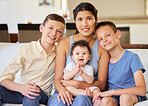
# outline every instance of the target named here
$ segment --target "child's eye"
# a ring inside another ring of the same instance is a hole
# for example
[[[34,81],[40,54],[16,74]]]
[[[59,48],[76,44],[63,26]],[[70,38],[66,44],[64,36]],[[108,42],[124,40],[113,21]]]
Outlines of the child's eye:
[[[76,55],[79,55],[79,53],[76,53]]]
[[[88,18],[88,20],[92,20],[92,18]]]
[[[106,35],[109,36],[110,36],[110,34]]]
[[[61,33],[63,32],[59,30],[57,32]]]
[[[99,41],[103,40],[104,39],[100,38]]]
[[[51,27],[49,27],[49,29],[54,29]]]
[[[83,53],[84,56],[86,53]]]

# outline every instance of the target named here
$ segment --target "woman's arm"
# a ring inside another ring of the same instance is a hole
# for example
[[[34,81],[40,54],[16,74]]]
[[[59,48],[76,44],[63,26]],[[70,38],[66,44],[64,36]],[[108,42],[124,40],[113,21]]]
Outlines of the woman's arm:
[[[55,72],[54,83],[55,89],[59,92],[58,99],[60,102],[60,96],[63,102],[64,104],[65,102],[65,100],[68,104],[72,103],[72,96],[62,84],[61,81],[63,78],[63,70],[65,66],[66,57],[66,53],[67,53],[69,52],[70,38],[63,38],[65,39],[61,39],[58,44],[56,53],[55,68]]]
[[[106,82],[107,84],[108,71],[108,67],[110,56],[108,52],[103,49],[99,46],[98,48],[99,62],[98,66],[99,64],[98,69],[98,80],[94,82],[94,85],[98,87],[102,90],[105,90]]]
[[[67,39],[61,39],[58,44],[56,52],[55,66],[55,70],[54,83],[55,89],[59,92],[67,90],[65,88],[61,83],[62,78],[63,80],[63,76],[64,72],[63,71],[65,66],[66,56],[66,49],[65,45],[66,47],[65,43],[68,41],[64,41]]]

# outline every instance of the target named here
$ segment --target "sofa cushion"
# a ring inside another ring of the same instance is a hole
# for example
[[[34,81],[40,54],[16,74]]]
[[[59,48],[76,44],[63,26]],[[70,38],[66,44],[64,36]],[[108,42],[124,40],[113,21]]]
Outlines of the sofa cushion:
[[[134,106],[148,106],[148,100],[141,102],[135,104]]]
[[[12,56],[16,53],[18,48],[23,45],[27,43],[0,43],[0,58],[2,62],[0,64],[0,75],[1,73],[5,68],[7,64],[11,61]],[[22,106],[22,104],[7,104],[5,103],[1,106]],[[19,73],[15,75],[17,76],[15,80],[16,83],[19,79]],[[38,106],[47,106],[42,104],[41,104]]]
[[[138,54],[144,67],[146,71],[145,70],[144,76],[146,84],[147,91],[148,93],[148,57],[147,59],[148,53],[148,49],[127,49]]]
[[[17,51],[18,48],[23,45],[27,43],[0,43],[0,58],[2,62],[0,62],[0,76],[2,72],[11,60],[13,56]],[[16,83],[18,81],[20,77],[19,76],[19,72],[15,75],[17,76],[15,80]]]
[[[27,44],[25,43],[0,43],[0,61],[1,59],[0,66],[0,75],[1,73],[9,62],[10,62],[12,57],[16,52],[19,46],[20,47],[22,45]],[[147,89],[148,87],[148,71],[147,73],[148,69],[148,63],[147,65],[148,60],[147,55],[148,57],[148,49],[127,49],[134,52],[138,54],[143,64],[145,69],[146,69],[146,72],[144,73]],[[148,106],[148,99],[147,101],[141,102],[134,105],[135,106]],[[1,106],[22,106],[22,104],[4,104]],[[19,79],[19,74],[18,72],[15,82],[17,82]],[[46,106],[44,105],[39,105],[42,106]],[[148,88],[147,91],[148,93]]]

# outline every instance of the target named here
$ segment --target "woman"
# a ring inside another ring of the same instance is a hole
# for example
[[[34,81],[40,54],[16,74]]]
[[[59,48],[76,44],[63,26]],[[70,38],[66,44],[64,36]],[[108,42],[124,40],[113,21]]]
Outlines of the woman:
[[[108,53],[101,48],[98,44],[98,41],[94,35],[95,26],[97,22],[97,11],[93,5],[89,3],[85,2],[82,2],[73,10],[74,18],[77,29],[77,31],[75,35],[63,39],[62,38],[58,44],[57,50],[56,53],[56,59],[55,74],[54,85],[56,90],[53,96],[52,95],[48,101],[48,105],[55,105],[53,106],[60,105],[69,105],[71,104],[73,106],[79,105],[80,106],[91,106],[92,104],[91,100],[89,97],[82,95],[80,95],[74,98],[72,96],[65,87],[66,86],[73,86],[77,88],[84,89],[91,86],[96,86],[103,90],[105,89],[105,87],[107,79],[107,75],[108,67],[109,57]],[[76,41],[78,41],[79,40],[84,40],[88,42],[91,49],[92,55],[92,56],[88,64],[92,66],[94,70],[94,74],[95,80],[93,84],[88,84],[84,82],[72,80],[68,81],[61,80],[63,79],[63,71],[65,67],[68,63],[73,62],[73,61],[70,55],[71,44]]]

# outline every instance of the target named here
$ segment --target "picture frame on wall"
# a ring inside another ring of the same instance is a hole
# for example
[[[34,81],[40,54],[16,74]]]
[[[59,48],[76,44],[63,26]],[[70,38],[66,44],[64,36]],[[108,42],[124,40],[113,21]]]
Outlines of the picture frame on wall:
[[[53,6],[53,0],[39,0],[39,6],[44,6],[45,5],[49,6]]]

